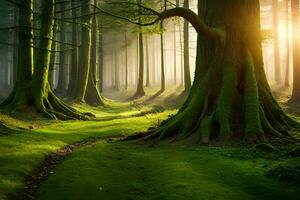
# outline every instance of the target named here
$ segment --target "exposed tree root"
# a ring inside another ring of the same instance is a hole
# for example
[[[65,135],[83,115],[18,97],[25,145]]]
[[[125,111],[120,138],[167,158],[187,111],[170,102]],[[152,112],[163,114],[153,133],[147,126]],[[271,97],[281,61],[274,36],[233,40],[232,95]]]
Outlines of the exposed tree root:
[[[13,92],[8,99],[0,105],[4,110],[11,111],[23,110],[22,109],[27,106],[36,108],[37,112],[41,113],[44,116],[50,119],[57,120],[55,119],[66,120],[87,120],[92,117],[96,117],[91,113],[83,113],[78,111],[72,107],[68,105],[60,99],[51,91],[50,87],[47,87],[46,92],[40,93],[36,93],[29,90],[21,92],[22,93]]]
[[[200,81],[195,81],[189,97],[187,101],[177,114],[163,123],[160,127],[149,130],[147,133],[141,133],[128,139],[144,138],[146,140],[150,140],[159,141],[168,138],[174,140],[190,138],[199,143],[209,143],[215,141],[223,142],[237,140],[249,143],[263,142],[277,138],[287,142],[293,140],[290,132],[300,132],[300,124],[285,114],[271,94],[270,89],[264,77],[257,78],[257,69],[251,53],[247,50],[243,64],[243,67],[239,66],[239,62],[233,62],[234,58],[225,56],[221,62],[215,60]],[[238,73],[244,73],[240,77]]]

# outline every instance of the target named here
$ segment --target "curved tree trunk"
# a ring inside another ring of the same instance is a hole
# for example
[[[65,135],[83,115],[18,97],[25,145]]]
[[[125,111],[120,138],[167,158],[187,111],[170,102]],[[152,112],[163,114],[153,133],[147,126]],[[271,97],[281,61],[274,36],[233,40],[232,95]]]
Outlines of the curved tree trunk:
[[[155,138],[159,139],[168,138],[182,138],[189,137],[195,142],[200,142],[207,143],[213,140],[224,140],[229,138],[235,140],[241,140],[245,139],[251,142],[261,141],[274,136],[283,137],[290,134],[287,132],[294,129],[298,131],[299,125],[288,117],[282,110],[273,97],[264,72],[262,55],[262,51],[260,33],[260,12],[258,0],[233,0],[229,1],[225,0],[198,0],[199,12],[198,16],[190,10],[179,8],[168,10],[158,15],[162,19],[174,16],[182,16],[192,23],[198,33],[197,55],[196,64],[195,79],[189,97],[183,106],[176,115],[163,123],[159,128],[151,130],[146,139]]]

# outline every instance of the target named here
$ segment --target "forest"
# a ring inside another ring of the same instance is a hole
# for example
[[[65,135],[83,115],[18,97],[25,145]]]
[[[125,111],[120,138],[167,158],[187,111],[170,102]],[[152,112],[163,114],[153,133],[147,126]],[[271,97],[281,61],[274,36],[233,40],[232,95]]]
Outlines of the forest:
[[[300,200],[300,0],[0,0],[0,200],[219,200]]]

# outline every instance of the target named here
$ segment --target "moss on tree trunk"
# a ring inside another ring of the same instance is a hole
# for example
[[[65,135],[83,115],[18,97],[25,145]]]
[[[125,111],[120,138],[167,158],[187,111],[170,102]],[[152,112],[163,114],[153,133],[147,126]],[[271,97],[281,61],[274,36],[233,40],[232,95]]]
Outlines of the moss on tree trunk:
[[[195,79],[188,98],[183,106],[176,115],[166,121],[159,127],[150,131],[145,139],[182,138],[190,137],[195,142],[200,142],[207,143],[211,141],[229,140],[246,140],[252,142],[262,141],[275,136],[284,138],[289,135],[289,131],[298,130],[299,125],[287,116],[280,107],[273,97],[264,72],[260,34],[260,19],[259,0],[250,1],[246,0],[198,0],[199,12],[198,16],[190,10],[179,8],[168,10],[158,15],[162,19],[174,16],[182,16],[192,23],[198,33],[198,40]]]
[[[50,52],[52,43],[51,39],[53,35],[54,0],[50,0],[48,1],[43,1],[41,5],[41,26],[39,34],[40,41],[39,42],[39,49],[37,50],[36,63],[33,63],[32,33],[32,13],[27,9],[20,9],[20,24],[26,26],[19,33],[19,44],[20,44],[17,68],[18,71],[16,83],[13,91],[9,97],[2,103],[1,107],[10,110],[21,110],[25,107],[31,106],[44,115],[52,119],[87,119],[89,114],[81,113],[66,104],[52,93],[48,79],[50,60]],[[23,1],[25,2],[28,8],[32,8],[32,1],[30,0]]]

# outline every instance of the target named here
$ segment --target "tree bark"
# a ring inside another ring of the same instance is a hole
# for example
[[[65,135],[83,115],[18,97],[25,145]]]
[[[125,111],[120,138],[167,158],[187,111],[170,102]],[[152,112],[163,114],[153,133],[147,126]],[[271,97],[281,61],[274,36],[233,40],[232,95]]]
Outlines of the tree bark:
[[[189,49],[189,22],[186,20],[184,20],[184,89],[185,87],[184,92],[189,92],[191,88],[191,81],[190,72]],[[184,0],[184,7],[185,9],[189,9],[189,0]]]
[[[31,106],[44,115],[52,119],[87,119],[87,114],[81,113],[66,104],[54,95],[50,87],[48,80],[48,76],[50,61],[50,52],[52,43],[54,15],[54,0],[41,1],[41,14],[40,18],[41,22],[41,27],[39,33],[39,47],[36,52],[36,62],[33,66],[32,29],[33,14],[27,9],[19,9],[20,19],[19,17],[21,27],[19,34],[19,43],[18,70],[16,83],[13,91],[11,94],[1,105],[9,110],[21,110],[25,107]],[[32,0],[23,0],[27,8],[32,8]]]
[[[161,51],[161,87],[160,91],[161,93],[165,91],[165,66],[164,49],[164,35],[163,31],[164,27],[163,25],[163,21],[161,21],[160,26],[161,31],[160,35],[160,39],[161,45],[160,43]]]
[[[139,31],[138,36],[139,34],[138,41],[139,50],[138,53],[139,60],[138,69],[139,67],[138,74],[138,80],[136,93],[134,95],[131,99],[136,99],[144,96],[145,95],[144,88],[144,41],[143,34],[141,28],[142,27],[139,27]],[[141,0],[137,0],[137,4],[141,5]],[[139,17],[139,21],[141,22],[141,20]]]
[[[280,57],[279,42],[279,29],[278,31],[279,23],[278,25],[279,17],[279,5],[278,0],[273,0],[273,28],[274,46],[274,68],[275,82],[280,85],[282,80],[281,75]]]
[[[292,18],[293,42],[293,88],[291,101],[293,101],[295,102],[300,100],[300,53],[300,24],[299,17],[299,1],[297,0],[291,0],[292,10]]]
[[[82,15],[83,15],[82,19],[83,23],[87,24],[87,26],[82,26],[81,31],[81,40],[80,57],[78,65],[78,74],[79,74],[75,92],[76,95],[74,99],[77,102],[85,102],[85,99],[88,82],[89,78],[90,66],[91,44],[91,29],[89,28],[91,25],[91,21],[92,19],[90,15],[89,16],[90,11],[90,7],[89,6],[92,2],[92,0],[87,0],[89,1],[82,1]]]
[[[89,79],[88,80],[87,90],[85,98],[86,103],[93,106],[97,106],[104,105],[102,98],[102,96],[99,89],[99,70],[98,47],[99,35],[97,30],[98,26],[98,21],[96,17],[97,16],[93,16],[92,25],[92,41],[90,61]]]
[[[71,99],[75,97],[76,96],[75,91],[76,93],[76,87],[79,76],[78,71],[79,71],[78,66],[78,48],[76,47],[77,48],[73,48],[71,52],[71,67],[69,83],[67,94],[66,96]],[[73,19],[72,30],[72,44],[77,45],[78,43],[78,27],[76,23],[76,19]],[[76,18],[77,17],[77,13],[76,9],[71,10],[72,18]],[[74,7],[76,6],[76,1],[74,0],[71,1],[71,6]]]
[[[196,67],[194,83],[187,100],[176,115],[162,123],[160,127],[149,131],[145,139],[188,138],[195,142],[209,143],[211,141],[237,141],[258,142],[277,137],[282,139],[290,136],[289,131],[299,131],[299,124],[285,114],[273,97],[264,72],[260,32],[260,13],[259,0],[234,0],[230,1],[224,0],[198,0],[199,13],[198,17],[192,10],[177,8],[161,13],[161,20],[175,15],[184,17],[191,22],[198,32]]]
[[[285,31],[286,37],[286,55],[286,63],[285,80],[284,85],[285,87],[289,87],[290,83],[290,77],[289,79],[290,69],[290,45],[289,28],[289,0],[285,0],[285,12],[286,28],[286,33]]]
[[[61,19],[59,23],[60,25],[59,31],[60,29],[59,37],[59,41],[63,42],[59,44],[60,49],[59,58],[59,65],[58,82],[56,90],[55,88],[55,93],[61,96],[65,95],[65,94],[67,90],[67,75],[68,77],[67,71],[67,67],[65,49],[66,49],[65,46],[64,42],[66,41],[66,36],[65,31],[66,33],[65,24],[65,12],[62,12],[61,15]],[[63,2],[60,6],[60,10],[62,11],[65,10],[65,5]]]
[[[127,35],[127,31],[126,29],[124,37],[125,41],[125,47],[124,45],[125,49],[125,90],[129,89],[128,88],[128,44]]]

